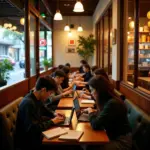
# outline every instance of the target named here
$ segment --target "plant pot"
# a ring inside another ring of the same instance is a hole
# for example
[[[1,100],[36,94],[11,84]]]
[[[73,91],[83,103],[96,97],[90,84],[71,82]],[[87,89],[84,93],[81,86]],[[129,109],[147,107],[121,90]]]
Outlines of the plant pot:
[[[8,83],[7,82],[6,80],[0,80],[0,87],[4,86]]]
[[[48,66],[44,66],[45,71],[49,70],[48,69]]]

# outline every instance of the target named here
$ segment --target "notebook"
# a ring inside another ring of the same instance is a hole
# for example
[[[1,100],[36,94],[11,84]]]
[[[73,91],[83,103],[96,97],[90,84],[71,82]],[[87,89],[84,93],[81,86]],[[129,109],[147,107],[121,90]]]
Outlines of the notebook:
[[[82,131],[68,130],[68,133],[60,136],[59,139],[66,140],[79,140],[81,136],[82,136],[84,132]]]
[[[81,102],[81,103],[86,104],[95,104],[95,101],[93,100],[82,99]]]
[[[66,134],[68,131],[60,127],[52,129],[42,132],[42,133],[47,139],[51,139],[61,135],[64,134]]]

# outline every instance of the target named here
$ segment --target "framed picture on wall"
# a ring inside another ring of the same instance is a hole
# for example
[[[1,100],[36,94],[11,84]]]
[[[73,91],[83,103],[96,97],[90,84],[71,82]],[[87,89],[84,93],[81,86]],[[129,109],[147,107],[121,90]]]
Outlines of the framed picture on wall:
[[[69,46],[73,45],[72,46],[75,45],[75,39],[69,39],[68,41],[68,45],[71,45]]]
[[[66,48],[66,52],[69,53],[76,53],[76,47],[74,46],[69,46]]]

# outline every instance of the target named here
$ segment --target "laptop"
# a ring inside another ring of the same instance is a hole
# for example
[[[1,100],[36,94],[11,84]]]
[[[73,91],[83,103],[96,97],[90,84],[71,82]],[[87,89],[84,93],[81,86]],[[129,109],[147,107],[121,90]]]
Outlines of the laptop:
[[[71,114],[69,117],[65,117],[65,118],[64,122],[60,123],[59,126],[70,126],[73,116],[74,112],[74,107],[73,109],[72,107]]]
[[[83,122],[89,122],[89,114],[85,113],[81,113],[81,111],[79,103],[77,96],[73,101],[74,107],[78,121]]]
[[[76,84],[74,84],[72,90],[73,88],[73,93],[71,94],[69,94],[66,96],[65,97],[73,98],[74,97],[74,93],[76,90],[76,86],[77,88]]]

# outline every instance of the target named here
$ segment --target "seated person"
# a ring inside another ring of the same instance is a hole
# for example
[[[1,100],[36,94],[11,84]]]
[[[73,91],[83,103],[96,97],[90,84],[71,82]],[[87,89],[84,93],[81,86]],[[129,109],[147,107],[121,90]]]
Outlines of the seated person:
[[[91,69],[91,74],[94,75],[94,71],[99,68],[97,67],[99,66],[92,66]]]
[[[65,66],[61,64],[59,65],[58,66],[56,70],[59,70],[63,68]],[[54,77],[55,76],[55,72],[54,72],[49,76]]]
[[[99,75],[94,77],[88,82],[91,92],[91,93],[96,100],[96,104],[99,111],[96,114],[92,108],[87,108],[87,109],[83,111],[88,113],[91,126],[94,130],[101,130],[105,129],[110,141],[109,143],[104,145],[101,149],[108,150],[131,150],[132,146],[132,142],[131,131],[127,116],[127,109],[125,105],[120,98],[114,91],[113,85],[105,78],[103,76]]]
[[[65,73],[65,77],[62,83],[61,82],[61,87],[64,89],[69,87],[69,78],[70,68],[66,66],[64,66],[61,70]]]
[[[66,96],[67,95],[72,93],[73,92],[72,87],[72,86],[69,87],[65,89],[62,89],[61,84],[63,81],[65,77],[65,73],[61,70],[57,70],[55,73],[54,79],[56,83],[58,88],[56,92],[52,94],[46,102],[47,105],[52,104],[52,105],[56,105],[57,106],[59,102],[59,101],[61,98]]]
[[[90,79],[92,76],[90,69],[90,66],[88,64],[84,64],[86,65],[83,65],[83,70],[85,74],[84,73],[83,77],[79,77],[75,79],[77,80],[82,81],[84,82],[79,82],[83,84],[87,84],[87,83]]]
[[[100,69],[96,69],[93,73],[94,76],[98,75],[102,75],[103,76],[109,81],[109,78],[107,74],[103,68],[98,68]],[[89,99],[93,99],[93,97],[89,94],[86,93],[88,92],[84,92],[85,90],[82,92],[81,91],[80,97],[83,98]]]
[[[42,143],[42,131],[46,130],[55,125],[63,121],[64,121],[64,119],[63,115],[58,114],[54,114],[54,113],[49,111],[44,107],[43,103],[53,92],[57,90],[57,86],[55,82],[51,77],[47,76],[45,77],[41,77],[37,80],[36,84],[35,89],[36,90],[32,91],[24,97],[19,106],[19,107],[16,124],[15,141],[16,148],[20,148],[22,150],[38,150]]]
[[[100,69],[96,69],[93,73],[95,77],[97,75],[101,75],[104,76],[108,81],[109,79],[109,78],[107,74],[103,68],[98,68]]]
[[[71,66],[70,63],[66,63],[65,66],[69,67],[70,70]]]
[[[81,60],[80,63],[79,73],[84,73],[83,66],[83,65],[87,64],[87,61],[83,60]]]

